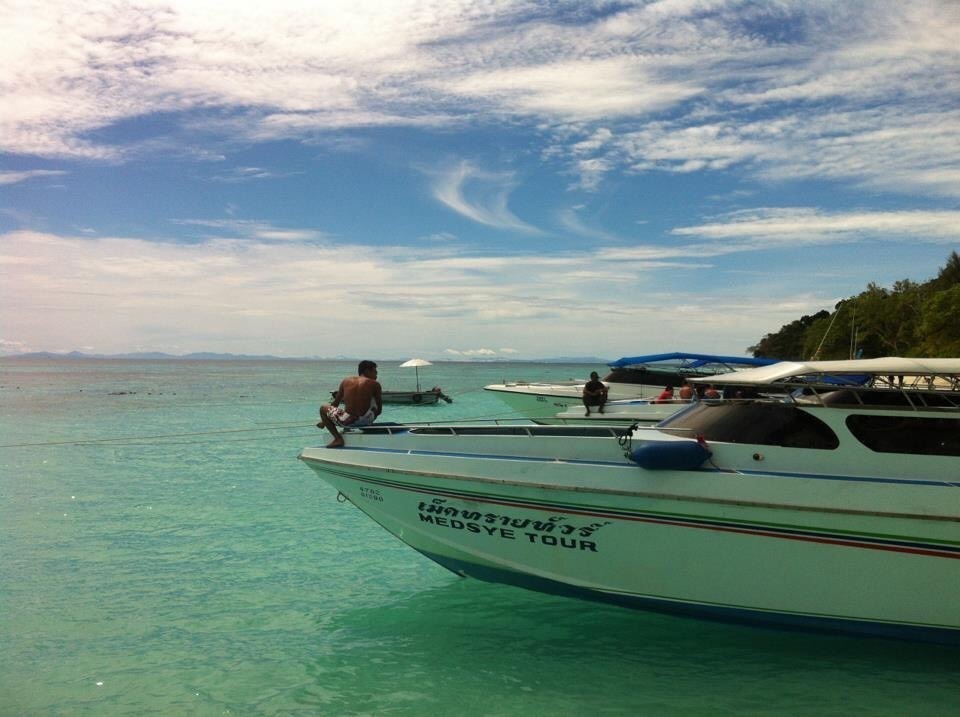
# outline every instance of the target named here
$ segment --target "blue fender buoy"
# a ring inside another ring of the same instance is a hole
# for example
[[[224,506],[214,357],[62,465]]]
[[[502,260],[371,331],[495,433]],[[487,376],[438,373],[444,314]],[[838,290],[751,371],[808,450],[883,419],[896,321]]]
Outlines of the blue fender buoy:
[[[650,470],[662,470],[666,469],[683,470],[691,470],[700,467],[706,460],[712,456],[712,452],[701,443],[697,441],[645,441],[642,445],[634,449],[628,454],[628,458],[643,468]]]

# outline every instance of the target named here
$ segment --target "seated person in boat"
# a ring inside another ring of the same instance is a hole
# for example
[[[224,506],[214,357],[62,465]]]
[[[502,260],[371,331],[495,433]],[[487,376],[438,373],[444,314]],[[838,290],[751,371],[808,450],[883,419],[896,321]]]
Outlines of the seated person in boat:
[[[683,400],[690,400],[694,398],[695,393],[693,388],[689,381],[684,381],[679,391],[679,398]]]
[[[674,389],[672,385],[667,385],[664,389],[659,396],[655,399],[654,403],[671,403],[674,399]]]
[[[721,398],[721,395],[714,385],[710,384],[703,393],[703,397],[707,399],[717,399]]]
[[[372,424],[382,411],[382,388],[377,379],[377,364],[365,359],[358,364],[358,375],[345,378],[341,383],[330,404],[323,404],[320,409],[321,422],[316,425],[327,429],[333,437],[333,441],[327,445],[328,449],[344,446],[344,439],[338,428],[350,426],[358,427]],[[344,406],[340,407],[342,401]]]
[[[586,415],[590,415],[590,406],[598,406],[598,413],[603,413],[603,407],[607,400],[608,390],[607,386],[600,381],[598,373],[594,371],[590,375],[590,380],[584,387],[582,394],[583,403],[586,408]]]

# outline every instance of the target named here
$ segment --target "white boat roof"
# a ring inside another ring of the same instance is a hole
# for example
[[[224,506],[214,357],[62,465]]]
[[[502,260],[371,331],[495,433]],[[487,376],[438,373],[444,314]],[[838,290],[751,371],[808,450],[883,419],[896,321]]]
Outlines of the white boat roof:
[[[871,359],[797,362],[786,361],[767,366],[747,369],[725,374],[691,380],[699,383],[734,384],[766,384],[812,382],[819,382],[830,376],[862,376],[864,380],[873,376],[960,376],[960,358],[913,358],[885,357]]]

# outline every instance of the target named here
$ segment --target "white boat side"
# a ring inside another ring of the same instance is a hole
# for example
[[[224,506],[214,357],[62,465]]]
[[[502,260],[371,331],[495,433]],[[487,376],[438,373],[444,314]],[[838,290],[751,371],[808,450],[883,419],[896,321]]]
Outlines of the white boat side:
[[[595,405],[588,410],[581,404],[569,406],[553,416],[534,418],[535,422],[546,425],[563,424],[595,424],[628,425],[635,422],[651,424],[660,422],[692,404],[693,400],[678,399],[659,401],[651,399],[611,400],[604,404],[601,412]]]
[[[512,409],[524,416],[535,420],[552,418],[559,412],[574,409],[578,406],[583,407],[582,398],[584,382],[556,384],[538,383],[508,382],[484,386],[485,390],[493,392]],[[628,384],[606,383],[608,390],[608,401],[654,398],[661,392],[662,386]]]

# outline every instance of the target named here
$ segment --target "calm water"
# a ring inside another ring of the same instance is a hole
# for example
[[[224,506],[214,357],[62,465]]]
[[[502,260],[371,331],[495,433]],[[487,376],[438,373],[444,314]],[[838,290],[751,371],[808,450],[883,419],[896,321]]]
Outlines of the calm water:
[[[334,362],[4,361],[0,367],[0,715],[422,715],[650,714],[655,715],[943,715],[960,713],[960,652],[933,646],[755,630],[634,612],[459,579],[401,544],[346,503],[295,458],[301,447],[328,440],[314,425],[318,405],[355,364]],[[441,386],[455,403],[405,408],[388,406],[383,420],[441,420],[512,415],[481,386],[507,378],[568,378],[588,375],[593,366],[443,363],[421,370],[421,384]],[[386,388],[412,388],[415,374],[382,361],[380,379]]]

